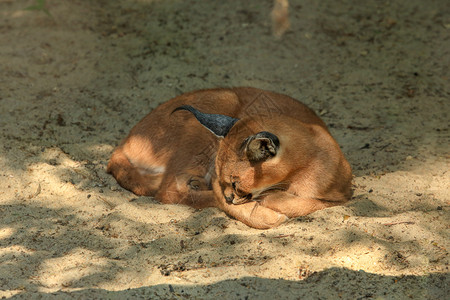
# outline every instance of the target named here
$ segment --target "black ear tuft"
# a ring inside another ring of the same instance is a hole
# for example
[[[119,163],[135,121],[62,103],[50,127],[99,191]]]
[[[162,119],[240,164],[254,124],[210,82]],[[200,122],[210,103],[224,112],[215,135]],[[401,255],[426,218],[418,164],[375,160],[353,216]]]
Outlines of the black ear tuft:
[[[277,154],[280,144],[279,140],[277,136],[269,132],[264,131],[252,136],[248,137],[243,143],[241,147],[244,151],[247,157],[250,161],[255,162],[267,159],[273,157]]]
[[[211,114],[203,113],[199,111],[193,107],[188,105],[184,105],[175,109],[172,113],[181,110],[186,110],[192,113],[201,124],[206,128],[219,137],[225,137],[229,131],[233,126],[239,119],[236,119],[225,115],[217,114]]]

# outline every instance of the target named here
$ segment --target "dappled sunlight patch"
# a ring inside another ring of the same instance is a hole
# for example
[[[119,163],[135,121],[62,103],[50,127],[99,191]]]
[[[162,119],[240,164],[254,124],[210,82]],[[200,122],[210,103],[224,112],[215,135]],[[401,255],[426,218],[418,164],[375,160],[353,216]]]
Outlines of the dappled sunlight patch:
[[[355,187],[355,197],[366,201],[369,199],[375,204],[395,213],[396,212],[415,210],[434,210],[439,207],[450,206],[450,202],[447,194],[447,190],[442,188],[447,183],[450,181],[450,172],[448,172],[450,165],[449,157],[441,156],[432,157],[428,156],[420,157],[407,156],[399,169],[394,171],[368,175],[357,177],[354,179]],[[353,205],[357,206],[360,204],[356,203]]]
[[[448,185],[450,181],[450,155],[446,154],[442,155],[419,157],[408,157],[404,164],[403,169],[405,170],[402,175],[410,179],[408,186],[404,186],[410,192],[414,193],[418,197],[422,196],[434,199],[433,203],[441,203],[444,205],[450,206],[450,199],[448,196],[448,190],[441,187]],[[444,144],[439,147],[445,147],[446,142]],[[430,172],[432,176],[427,176]]]
[[[27,248],[27,247],[19,245],[14,245],[8,247],[0,248],[0,255],[2,259],[2,261],[6,261],[12,258],[16,258],[22,256],[29,255],[33,254],[36,250]]]
[[[7,227],[3,227],[5,228],[0,228],[0,240],[2,239],[6,239],[10,237],[15,233],[15,229],[13,228]]]
[[[361,251],[353,251],[351,256],[344,255],[336,261],[340,267],[344,267],[353,270],[357,271],[359,270],[363,270],[367,272],[375,272],[380,273],[380,262],[382,261],[383,255],[382,251],[365,251],[366,249],[358,249]]]
[[[47,259],[40,265],[36,280],[45,288],[59,288],[76,287],[78,282],[82,280],[83,278],[104,272],[107,268],[109,264],[108,259],[99,255],[95,252],[81,248],[76,248],[60,257]],[[91,284],[96,283],[94,279]]]
[[[115,239],[120,239],[132,241],[141,244],[145,249],[150,248],[157,252],[165,252],[166,249],[180,248],[180,239],[189,235],[182,223],[191,216],[193,209],[185,206],[166,205],[162,205],[158,203],[147,203],[127,202],[117,206],[101,217],[96,224],[96,228],[100,230],[104,236]]]
[[[41,155],[37,162],[29,165],[28,169],[36,178],[43,179],[46,184],[51,188],[53,188],[53,192],[58,193],[67,194],[70,190],[72,186],[78,185],[87,180],[92,180],[92,176],[89,171],[85,167],[86,163],[74,160],[65,153],[59,148],[47,148]]]
[[[388,217],[381,218],[365,217],[350,217],[337,228],[330,227],[331,234],[324,232],[325,238],[316,251],[326,259],[334,262],[338,265],[355,270],[360,269],[374,273],[395,275],[404,274],[422,275],[431,269],[438,271],[446,271],[441,263],[448,253],[446,247],[446,235],[438,228],[428,228],[429,219],[435,218],[439,213],[428,215],[424,219],[414,212],[408,212]]]
[[[107,284],[101,285],[106,289],[114,291],[119,291],[125,288],[137,288],[145,286],[155,286],[161,284],[184,284],[190,286],[196,283],[192,280],[186,280],[184,274],[175,272],[169,276],[163,276],[159,267],[153,266],[150,267],[146,265],[138,269],[128,269],[124,270],[116,275],[113,279],[114,284]]]
[[[13,18],[21,18],[23,17],[31,14],[31,12],[24,10],[15,10],[17,11],[9,12],[10,13],[4,12],[3,14],[7,16],[7,17],[9,16]]]
[[[108,185],[111,178],[104,172],[104,164],[99,161],[77,161],[61,150],[60,148],[55,147],[53,148],[46,148],[40,155],[36,162],[28,164],[26,180],[20,184],[28,189],[26,195],[21,197],[31,202],[37,202],[43,205],[60,208],[63,207],[68,207],[79,210],[87,210],[94,213],[98,213],[105,209],[110,209],[126,200],[117,195],[109,197],[108,193],[112,191]],[[125,198],[133,198],[131,194]],[[34,187],[28,188],[31,184]],[[61,201],[62,197],[66,201]]]
[[[385,256],[390,252],[383,246],[377,245],[372,242],[371,245],[367,245],[359,243],[355,243],[348,245],[343,249],[340,249],[327,258],[337,266],[346,268],[357,271],[362,270],[369,272],[381,274],[387,274],[386,271],[392,267],[386,265]]]
[[[171,220],[171,222],[177,222],[184,219],[189,217],[195,210],[189,207],[180,205],[166,205],[158,203],[144,203],[126,202],[115,207],[114,214],[118,214],[122,218],[133,220],[135,222],[140,222],[146,224],[161,224],[167,222],[167,220]]]

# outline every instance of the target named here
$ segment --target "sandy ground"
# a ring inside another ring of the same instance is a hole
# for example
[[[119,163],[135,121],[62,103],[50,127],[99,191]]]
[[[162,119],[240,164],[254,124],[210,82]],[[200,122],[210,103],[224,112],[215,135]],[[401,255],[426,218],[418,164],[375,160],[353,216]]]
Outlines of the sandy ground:
[[[271,35],[270,12],[272,1],[156,1],[133,0],[109,1],[46,1],[52,18],[41,12],[22,11],[34,1],[0,0],[0,297],[26,299],[53,298],[250,299],[443,299],[449,294],[449,219],[450,6],[447,0],[375,1],[291,1],[291,29],[278,41]],[[220,86],[252,86],[289,94],[315,109],[329,126],[354,169],[354,199],[346,206],[323,210],[267,231],[251,229],[214,208],[200,211],[180,206],[162,205],[147,197],[138,197],[120,187],[104,170],[113,148],[143,116],[160,103],[182,92]]]

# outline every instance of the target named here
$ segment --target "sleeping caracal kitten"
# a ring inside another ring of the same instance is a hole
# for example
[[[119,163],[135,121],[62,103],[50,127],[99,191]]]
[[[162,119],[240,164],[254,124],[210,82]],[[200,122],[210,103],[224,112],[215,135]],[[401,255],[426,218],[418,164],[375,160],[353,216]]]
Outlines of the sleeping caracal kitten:
[[[113,175],[121,186],[139,195],[153,196],[162,203],[183,204],[196,208],[217,207],[238,220],[252,227],[261,229],[275,227],[289,218],[305,215],[321,209],[345,203],[351,196],[351,169],[339,146],[330,134],[322,120],[308,107],[288,96],[253,88],[232,88],[195,91],[179,96],[159,106],[141,120],[115,150],[108,164],[107,171]]]

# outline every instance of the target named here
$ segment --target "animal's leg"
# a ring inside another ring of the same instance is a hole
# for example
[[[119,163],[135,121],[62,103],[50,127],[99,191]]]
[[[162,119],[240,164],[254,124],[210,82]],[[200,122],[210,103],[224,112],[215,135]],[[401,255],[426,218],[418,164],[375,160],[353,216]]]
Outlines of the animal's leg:
[[[200,209],[208,207],[216,207],[216,205],[213,192],[212,190],[204,190],[202,191],[192,191],[188,193],[187,198],[184,203],[196,209]]]
[[[202,177],[184,173],[185,174],[180,174],[174,177],[168,178],[161,184],[161,187],[154,197],[163,203],[172,204],[179,204],[188,205],[192,207],[200,209],[201,208],[216,206],[212,190],[208,189],[206,181]]]
[[[267,195],[260,202],[261,205],[283,214],[291,218],[306,215],[318,210],[342,204],[344,203],[342,202],[322,201],[322,200],[310,198],[304,198],[285,192],[278,192]]]
[[[212,191],[189,191],[188,193],[177,190],[173,190],[167,189],[169,190],[162,190],[157,193],[155,197],[157,199],[163,203],[170,204],[178,204],[187,205],[194,208],[199,209],[210,207],[215,207],[214,195]]]
[[[163,177],[163,173],[157,173],[153,174],[140,172],[139,169],[132,165],[124,153],[122,148],[118,147],[113,153],[107,167],[107,172],[113,175],[122,187],[129,190],[138,195],[154,196],[160,185]]]
[[[250,202],[242,204],[237,205],[228,203],[224,201],[218,206],[228,214],[238,220],[251,227],[259,229],[266,229],[275,227],[286,221],[288,218],[283,214],[281,214],[269,208],[260,205],[256,202]]]

